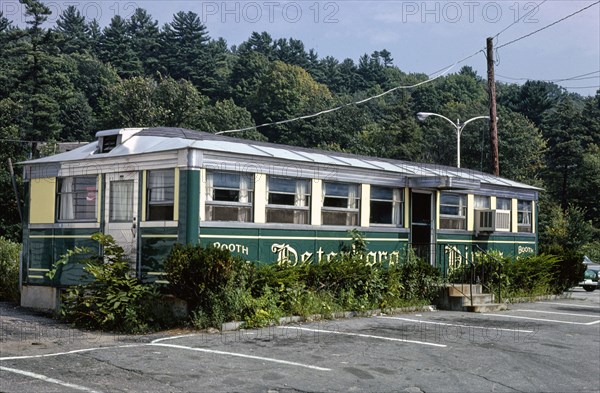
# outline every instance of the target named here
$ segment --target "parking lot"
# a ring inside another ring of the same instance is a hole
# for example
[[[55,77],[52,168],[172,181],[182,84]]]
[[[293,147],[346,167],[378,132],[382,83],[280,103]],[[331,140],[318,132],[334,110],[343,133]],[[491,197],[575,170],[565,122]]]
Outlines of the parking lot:
[[[207,392],[212,391],[289,392],[319,391],[462,392],[502,391],[553,392],[600,392],[600,291],[588,293],[576,287],[568,299],[514,304],[506,311],[480,314],[440,311],[316,322],[223,333],[205,333],[190,331],[176,331],[146,336],[124,336],[90,333],[67,328],[43,317],[15,311],[3,304],[1,317],[0,390],[8,392]]]

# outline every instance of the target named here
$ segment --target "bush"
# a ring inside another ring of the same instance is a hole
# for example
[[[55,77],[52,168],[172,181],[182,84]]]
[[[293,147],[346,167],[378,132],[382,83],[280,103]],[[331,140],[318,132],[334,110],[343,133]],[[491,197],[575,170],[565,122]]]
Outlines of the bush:
[[[582,263],[582,256],[577,253],[561,251],[561,255],[542,254],[537,256],[517,257],[504,257],[498,253],[476,253],[474,260],[475,277],[479,280],[487,292],[497,293],[499,285],[501,287],[502,297],[525,297],[552,294],[559,294],[578,283],[583,275],[584,267]],[[469,276],[465,272],[468,266],[456,270],[451,276]]]
[[[22,246],[18,243],[13,242],[0,236],[0,300],[7,300],[15,302],[20,302],[19,279],[19,254]]]
[[[69,288],[64,295],[60,314],[63,319],[82,327],[129,333],[143,333],[161,326],[166,316],[166,310],[161,309],[160,294],[154,285],[144,284],[137,278],[131,276],[130,262],[121,247],[117,245],[111,236],[98,233],[93,235],[92,239],[100,243],[103,248],[103,255],[96,255],[84,260],[84,270],[87,276],[94,278],[90,283]],[[62,259],[63,263],[68,263],[68,259],[77,254],[90,252],[90,250],[78,248],[75,252],[66,253],[67,257]]]
[[[318,314],[325,318],[331,316],[333,312],[345,310],[364,310],[377,308],[430,303],[437,294],[440,281],[440,273],[436,268],[411,254],[403,263],[389,266],[368,262],[365,240],[355,231],[351,246],[345,248],[334,258],[313,263],[307,262],[296,265],[283,263],[275,265],[254,265],[232,256],[229,251],[211,247],[203,248],[197,245],[175,245],[164,265],[170,291],[180,298],[188,302],[192,324],[197,328],[218,327],[224,322],[234,320],[243,320],[246,327],[257,327],[276,323],[279,318],[286,315],[308,316]]]
[[[228,250],[224,250],[210,246],[206,248],[196,245],[186,245],[176,244],[165,262],[164,267],[169,286],[171,292],[188,303],[188,308],[192,314],[192,322],[198,328],[219,327],[221,323],[230,320],[239,320],[247,313],[247,309],[251,304],[251,295],[247,285],[248,279],[252,272],[252,266],[240,258],[232,256]]]

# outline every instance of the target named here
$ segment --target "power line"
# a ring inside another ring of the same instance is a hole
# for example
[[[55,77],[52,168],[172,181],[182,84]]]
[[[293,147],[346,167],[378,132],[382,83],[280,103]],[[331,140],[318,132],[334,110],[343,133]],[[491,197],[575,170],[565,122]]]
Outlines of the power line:
[[[600,75],[594,76],[588,76],[591,75],[600,73],[600,70],[595,71],[571,77],[559,79],[551,79],[543,80],[535,78],[519,77],[514,77],[504,76],[496,73],[497,76],[505,79],[514,80],[536,80],[546,82],[560,82],[574,80],[581,80],[596,79],[600,78]]]
[[[543,27],[539,29],[508,42],[497,47],[496,50],[498,50],[535,34],[544,30],[565,20],[590,8],[600,3],[600,1],[596,1],[596,2],[589,5],[581,9],[562,18]]]
[[[265,123],[258,125],[237,129],[234,129],[216,132],[216,134],[224,134],[242,132],[270,126],[280,125],[300,120],[304,120],[316,117],[324,114],[331,113],[350,106],[363,104],[374,99],[379,98],[400,89],[409,89],[430,83],[434,81],[447,73],[459,63],[465,60],[460,60],[448,67],[445,71],[434,77],[417,83],[412,85],[401,86],[397,86],[377,95],[371,96],[367,98],[357,101],[346,103],[333,108],[310,114],[289,119],[273,122]]]
[[[562,86],[563,88],[568,89],[581,89],[596,88],[600,88],[600,85],[596,85],[598,86]]]
[[[542,5],[549,0],[545,0],[535,6],[532,10],[524,14],[518,19],[492,37],[496,38],[501,34],[519,22],[524,18],[528,16],[535,11]]]

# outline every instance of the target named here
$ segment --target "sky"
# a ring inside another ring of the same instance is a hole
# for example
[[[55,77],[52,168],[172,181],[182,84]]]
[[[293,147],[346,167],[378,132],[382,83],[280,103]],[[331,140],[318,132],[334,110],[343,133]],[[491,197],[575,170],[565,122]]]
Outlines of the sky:
[[[74,5],[90,20],[96,18],[102,26],[106,26],[115,14],[128,18],[137,7],[144,8],[162,25],[171,21],[177,11],[192,11],[198,14],[212,38],[224,38],[229,46],[238,45],[247,39],[253,31],[267,32],[274,38],[293,38],[302,40],[307,50],[313,48],[321,58],[330,55],[340,60],[350,58],[356,61],[363,54],[385,49],[391,52],[394,62],[402,71],[433,74],[485,48],[486,38],[502,32],[495,40],[495,46],[507,45],[496,52],[496,79],[505,82],[523,83],[527,79],[554,81],[570,91],[585,95],[594,95],[600,86],[600,4],[596,4],[586,10],[530,36],[511,44],[510,41],[531,33],[598,1],[547,0],[527,1],[445,1],[355,0],[319,1],[315,0],[215,1],[175,1],[157,0],[119,1],[115,0],[75,1],[44,1],[54,14],[49,21],[54,22],[67,6]],[[19,25],[24,21],[23,6],[16,0],[0,0],[0,9],[4,15]],[[454,66],[449,72],[458,72],[463,65],[471,66],[481,76],[486,77],[486,60],[483,53],[478,54]],[[556,81],[582,75],[582,77],[565,81]]]

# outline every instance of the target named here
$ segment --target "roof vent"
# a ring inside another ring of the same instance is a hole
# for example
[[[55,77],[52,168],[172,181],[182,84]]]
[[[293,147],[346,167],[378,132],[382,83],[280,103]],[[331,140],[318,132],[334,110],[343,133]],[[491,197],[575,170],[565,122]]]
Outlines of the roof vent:
[[[98,149],[95,154],[103,154],[108,153],[121,144],[130,138],[137,133],[143,130],[145,128],[125,128],[121,129],[116,129],[100,131],[95,134],[98,139]]]

